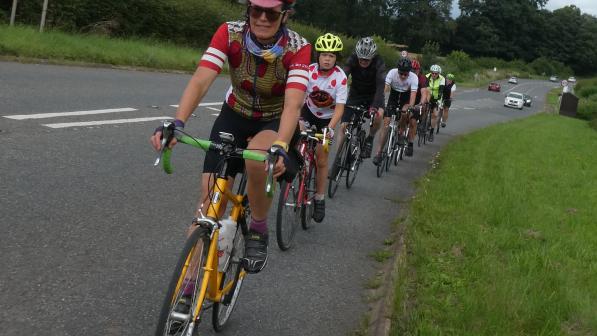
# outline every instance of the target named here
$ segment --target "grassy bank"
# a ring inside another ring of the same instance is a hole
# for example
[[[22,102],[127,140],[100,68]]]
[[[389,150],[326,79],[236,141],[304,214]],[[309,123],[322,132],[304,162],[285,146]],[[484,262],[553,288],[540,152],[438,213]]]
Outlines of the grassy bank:
[[[9,27],[5,25],[0,25],[0,55],[36,59],[47,59],[58,63],[63,62],[67,63],[76,62],[93,63],[137,67],[142,67],[165,70],[172,70],[193,71],[201,55],[202,51],[149,40],[120,39],[110,38],[94,35],[76,35],[55,31],[50,31],[39,34],[36,29],[29,27]]]
[[[431,173],[420,182],[418,195],[412,203],[411,222],[407,234],[409,252],[397,289],[392,335],[447,335],[597,335],[597,229],[597,158],[594,154],[597,147],[597,134],[585,121],[544,114],[488,128],[462,138],[447,146]]]

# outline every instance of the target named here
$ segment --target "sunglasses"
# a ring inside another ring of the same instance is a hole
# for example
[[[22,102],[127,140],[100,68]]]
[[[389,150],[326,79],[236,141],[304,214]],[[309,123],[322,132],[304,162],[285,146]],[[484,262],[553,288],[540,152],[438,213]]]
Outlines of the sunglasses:
[[[437,72],[432,72],[432,75],[439,75],[439,73]]]
[[[270,9],[264,8],[257,6],[251,5],[249,6],[248,7],[248,12],[250,16],[254,19],[259,19],[262,15],[264,12],[268,21],[273,22],[277,21],[286,11],[280,11],[280,12]]]
[[[404,77],[409,75],[409,72],[399,72],[399,75]]]

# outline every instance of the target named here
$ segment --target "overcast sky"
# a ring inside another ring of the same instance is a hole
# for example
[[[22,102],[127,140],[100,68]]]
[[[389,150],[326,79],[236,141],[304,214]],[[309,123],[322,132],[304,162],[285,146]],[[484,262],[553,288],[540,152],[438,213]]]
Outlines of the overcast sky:
[[[597,16],[597,0],[549,0],[545,8],[552,11],[559,8],[569,5],[575,5],[580,9],[582,13],[585,13]],[[458,0],[453,0],[452,16],[455,17],[459,16]]]

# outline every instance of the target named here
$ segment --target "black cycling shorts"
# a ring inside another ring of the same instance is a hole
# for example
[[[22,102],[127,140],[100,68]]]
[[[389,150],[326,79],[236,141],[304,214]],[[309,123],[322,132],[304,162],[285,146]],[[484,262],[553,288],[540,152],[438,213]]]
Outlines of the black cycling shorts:
[[[220,142],[219,132],[231,133],[234,137],[234,143],[237,148],[246,148],[248,144],[247,138],[252,137],[264,130],[271,130],[277,132],[279,127],[280,119],[266,121],[252,120],[245,118],[237,113],[224,102],[220,113],[213,124],[209,140]],[[222,162],[223,156],[214,151],[208,151],[205,158],[203,170],[204,173],[215,173],[219,171],[218,167]],[[228,166],[226,172],[226,176],[235,177],[237,173],[242,173],[244,169],[244,160],[240,158],[232,158],[228,160]],[[269,148],[263,148],[263,150],[269,150]]]
[[[319,132],[323,132],[323,128],[324,128],[328,126],[331,119],[323,119],[319,118],[312,113],[306,105],[304,105],[301,111],[301,118],[312,126],[316,126],[316,131]]]
[[[357,113],[360,117],[361,112],[353,109],[349,106],[355,106],[362,107],[367,110],[369,109],[373,102],[373,96],[364,98],[364,97],[355,98],[349,96],[348,100],[345,106],[345,109],[341,121],[342,123],[349,122],[354,114]]]
[[[448,108],[451,107],[451,101],[453,100],[449,99],[445,99],[444,102],[443,106]]]
[[[386,109],[384,111],[384,117],[391,117],[397,110],[401,110],[404,105],[409,103],[411,91],[401,92],[391,89]]]

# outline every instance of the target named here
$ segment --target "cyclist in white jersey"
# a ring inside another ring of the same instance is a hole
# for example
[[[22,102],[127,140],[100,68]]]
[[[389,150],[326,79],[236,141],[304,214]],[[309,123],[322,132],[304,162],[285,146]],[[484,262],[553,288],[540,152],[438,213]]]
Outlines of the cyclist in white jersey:
[[[306,101],[301,112],[301,118],[303,125],[315,126],[320,133],[326,128],[330,139],[333,137],[335,127],[341,120],[348,94],[347,77],[343,70],[335,64],[343,48],[343,44],[340,38],[332,34],[328,33],[316,39],[315,47],[317,58],[317,63],[310,64],[309,69]],[[328,153],[324,152],[322,146],[318,144],[316,149],[317,171],[313,219],[317,222],[321,222],[325,215],[325,202],[324,198],[328,171]]]
[[[386,76],[385,83],[385,92],[390,94],[386,108],[384,111],[384,126],[381,131],[381,137],[377,149],[377,154],[373,160],[374,165],[379,165],[381,161],[381,151],[386,141],[388,128],[392,115],[400,111],[401,127],[410,119],[412,130],[409,135],[409,144],[413,142],[416,128],[416,116],[408,116],[407,110],[415,104],[418,88],[418,76],[411,71],[412,67],[411,61],[407,58],[401,58],[398,62],[397,67],[390,70]]]

